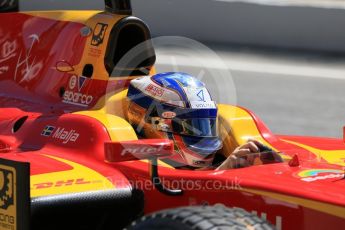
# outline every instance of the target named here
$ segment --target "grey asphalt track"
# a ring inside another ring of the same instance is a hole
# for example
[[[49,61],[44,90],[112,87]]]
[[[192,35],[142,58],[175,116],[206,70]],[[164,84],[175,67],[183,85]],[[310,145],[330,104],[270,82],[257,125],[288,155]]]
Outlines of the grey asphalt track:
[[[220,56],[224,59],[230,71],[235,86],[237,98],[237,104],[246,108],[254,112],[270,128],[273,133],[280,134],[334,137],[342,138],[343,135],[342,128],[345,124],[345,71],[341,65],[344,61],[340,58],[329,57],[313,58],[297,55],[285,55],[275,54],[271,57],[266,54],[264,55],[255,53],[249,54],[241,61],[243,65],[230,61],[235,58],[241,52],[222,52]],[[180,66],[179,70],[192,73],[197,73],[204,67],[190,66]],[[157,67],[158,71],[170,71],[173,69],[171,63],[166,63],[160,64],[158,59]],[[225,92],[229,89],[223,84],[218,84],[218,90]],[[323,73],[318,76],[317,73]],[[273,70],[273,67],[278,67]]]
[[[238,104],[247,108],[255,112],[268,126],[273,132],[281,134],[320,136],[338,137],[342,137],[342,128],[345,124],[345,106],[344,93],[345,81],[336,79],[307,78],[299,76],[282,76],[278,78],[272,74],[253,73],[234,71],[233,73],[236,86],[238,90]]]

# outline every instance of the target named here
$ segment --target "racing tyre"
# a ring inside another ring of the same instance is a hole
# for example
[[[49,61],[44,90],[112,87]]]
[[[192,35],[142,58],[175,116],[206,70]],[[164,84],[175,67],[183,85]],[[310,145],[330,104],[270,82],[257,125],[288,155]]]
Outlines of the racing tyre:
[[[145,216],[131,224],[127,229],[130,230],[142,230],[146,229],[153,230],[216,230],[244,229],[248,229],[265,230],[274,229],[274,227],[266,221],[253,214],[249,213],[242,209],[236,208],[228,208],[224,206],[220,206],[194,206],[165,210]]]

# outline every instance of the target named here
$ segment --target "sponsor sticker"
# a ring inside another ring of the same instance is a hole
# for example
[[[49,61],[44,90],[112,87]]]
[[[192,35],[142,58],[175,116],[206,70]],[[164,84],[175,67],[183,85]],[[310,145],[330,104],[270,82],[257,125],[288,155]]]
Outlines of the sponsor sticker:
[[[89,50],[88,55],[92,57],[99,58],[102,54],[102,50],[97,48],[94,48],[90,47]]]
[[[84,94],[79,92],[65,91],[63,98],[63,102],[68,104],[72,104],[74,105],[86,107],[90,105],[91,104],[93,100],[93,96],[86,94]]]
[[[30,184],[29,180],[30,170],[29,163],[12,161],[4,159],[0,159],[0,230],[29,230],[30,208],[30,197],[29,193],[30,189]]]
[[[70,78],[69,85],[69,89],[71,90],[67,90],[64,92],[63,99],[63,103],[76,105],[79,106],[86,107],[90,105],[93,101],[93,96],[83,93],[81,91],[84,87],[88,79],[87,77],[81,76],[78,77],[74,75]],[[77,85],[78,91],[79,92],[74,91]]]
[[[35,45],[39,43],[40,39],[38,34],[32,34],[28,36],[28,39],[31,40],[31,44],[28,49],[24,50],[21,51],[19,55],[15,69],[14,76],[14,80],[20,82],[18,83],[23,83],[23,82],[27,83],[34,79],[38,76],[40,72],[43,67],[43,60],[37,61],[36,55],[35,57],[32,53],[32,51]]]
[[[215,109],[216,107],[216,106],[215,102],[211,101],[205,101],[207,102],[199,101],[191,101],[190,104],[191,102],[191,107],[195,109]]]
[[[92,39],[91,44],[91,45],[96,46],[98,46],[102,44],[104,40],[105,35],[108,27],[108,25],[104,23],[97,23],[93,31]]]
[[[89,36],[92,32],[91,28],[87,26],[85,26],[80,29],[81,36],[85,37]]]
[[[203,87],[204,88],[188,88],[184,87],[184,89],[187,94],[188,99],[189,101],[202,102],[211,102],[212,100],[210,95],[207,89]]]
[[[76,86],[77,82],[77,75],[76,77],[75,75],[71,77],[69,83],[69,87],[72,91]]]
[[[28,230],[30,226],[29,224],[30,214],[30,164],[25,162],[18,162],[1,158],[0,159],[0,229],[3,230]]]
[[[86,81],[88,78],[83,76],[79,76],[78,81],[78,91],[80,92],[84,86]]]
[[[175,117],[176,117],[176,113],[171,111],[167,111],[162,113],[162,117],[167,119],[171,119]]]
[[[145,92],[146,91],[150,94],[154,96],[162,97],[164,93],[164,89],[156,86],[152,84],[150,84],[145,88]]]
[[[0,62],[2,62],[10,59],[11,58],[16,56],[17,42],[15,41],[5,41],[2,46],[2,49],[0,55]]]
[[[45,127],[41,134],[43,136],[50,137],[50,135],[53,139],[57,139],[61,141],[62,141],[63,144],[66,144],[70,142],[76,142],[78,139],[80,135],[76,130],[67,130],[64,128],[59,127],[55,128],[54,126],[49,126],[49,125]]]
[[[42,132],[41,135],[44,136],[50,136],[53,132],[55,128],[54,126],[46,126]]]
[[[330,179],[337,178],[343,178],[344,176],[344,171],[340,170],[332,169],[312,169],[308,170],[304,170],[298,173],[298,175],[301,179],[302,181],[309,182],[314,182],[314,181]]]
[[[94,183],[91,181],[89,181],[83,178],[79,178],[77,179],[70,179],[55,181],[50,181],[34,184],[32,189],[38,190],[39,189],[46,189],[56,187],[61,187],[77,185],[82,185]]]
[[[159,152],[163,150],[164,149],[164,145],[162,145],[158,147],[147,146],[141,147],[143,146],[138,147],[132,146],[134,147],[128,147],[123,149],[121,153],[121,156],[124,156],[128,154],[147,154]]]
[[[16,218],[17,214],[16,205],[16,180],[16,172],[15,168],[5,166],[1,165],[0,168],[0,229],[16,229]]]
[[[199,101],[205,101],[204,92],[203,88],[202,90],[201,90],[197,93],[197,97],[201,100]]]
[[[77,76],[73,75],[71,78],[70,80],[69,78],[69,87],[70,89],[74,89],[77,84]]]

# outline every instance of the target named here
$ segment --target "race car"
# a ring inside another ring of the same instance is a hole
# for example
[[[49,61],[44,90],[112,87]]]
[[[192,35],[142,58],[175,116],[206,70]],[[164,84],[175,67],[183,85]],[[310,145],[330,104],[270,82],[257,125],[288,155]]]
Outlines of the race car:
[[[176,169],[162,161],[174,155],[170,140],[140,138],[126,119],[124,109],[129,82],[137,77],[155,74],[155,53],[148,27],[142,20],[132,15],[131,6],[129,0],[105,0],[105,11],[47,11],[0,13],[0,229],[229,229],[233,228],[256,229],[338,229],[345,225],[345,189],[344,170],[345,148],[344,139],[274,135],[257,116],[247,109],[234,105],[218,104],[219,133],[223,141],[223,148],[230,153],[234,144],[241,145],[250,137],[259,141],[280,155],[283,161],[230,170],[198,170]],[[140,44],[144,44],[144,49],[131,51]],[[131,59],[126,58],[129,52]]]

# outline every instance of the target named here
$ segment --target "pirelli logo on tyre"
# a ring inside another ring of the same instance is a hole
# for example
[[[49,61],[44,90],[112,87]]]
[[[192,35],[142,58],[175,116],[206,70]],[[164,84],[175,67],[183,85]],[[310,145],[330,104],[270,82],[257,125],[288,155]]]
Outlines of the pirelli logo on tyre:
[[[4,229],[15,230],[17,229],[17,221],[16,219],[17,215],[16,192],[16,168],[3,165],[0,165],[0,230]]]
[[[0,230],[28,230],[30,225],[29,220],[30,222],[30,164],[25,162],[19,162],[0,158]]]

